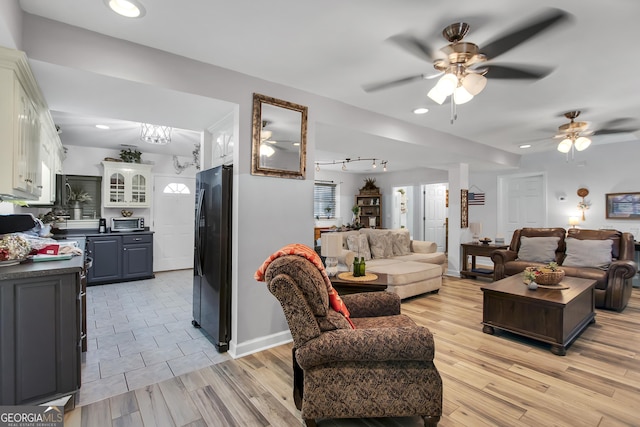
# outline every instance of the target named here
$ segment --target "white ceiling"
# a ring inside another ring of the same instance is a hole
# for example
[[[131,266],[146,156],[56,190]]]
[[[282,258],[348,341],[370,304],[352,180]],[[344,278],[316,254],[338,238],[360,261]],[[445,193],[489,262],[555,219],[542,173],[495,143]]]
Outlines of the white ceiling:
[[[590,122],[591,129],[597,129],[614,119],[629,118],[624,127],[640,128],[640,80],[636,77],[640,55],[636,43],[636,22],[640,15],[640,3],[636,0],[615,0],[586,3],[578,0],[532,1],[492,0],[488,1],[462,0],[451,2],[440,0],[365,0],[308,2],[295,0],[254,1],[190,0],[186,3],[169,0],[142,0],[147,14],[141,19],[127,20],[110,12],[102,0],[20,0],[20,5],[26,12],[212,64],[338,100],[359,107],[518,154],[527,154],[518,145],[527,142],[534,146],[528,151],[555,150],[557,127],[566,122],[561,113],[577,109],[584,111],[580,119]],[[451,125],[449,104],[436,105],[425,95],[436,81],[424,80],[372,93],[362,90],[365,84],[432,72],[432,66],[389,41],[391,36],[411,34],[438,48],[447,44],[440,33],[447,24],[460,21],[469,22],[471,29],[465,40],[482,45],[549,7],[569,12],[571,19],[514,48],[496,59],[495,63],[552,67],[554,72],[535,82],[492,79],[489,72],[487,88],[469,103],[458,107],[458,120]],[[64,114],[73,103],[83,103],[88,117],[105,108],[93,108],[91,102],[105,102],[101,97],[91,100],[67,93],[56,93],[51,88],[47,94],[49,104],[61,107],[53,115],[63,129],[64,144],[100,139],[94,134],[88,138],[80,133],[89,129],[87,118]],[[193,101],[192,96],[175,94],[173,108],[153,117],[156,123],[197,130],[204,128],[196,119],[188,125],[177,117],[183,101]],[[330,160],[340,155],[350,157],[350,153],[337,151],[318,134],[316,160]],[[152,113],[117,108],[114,102],[112,118],[140,121],[149,121]],[[383,154],[367,153],[366,157],[396,156],[395,162],[411,166],[411,157],[428,158],[428,153],[414,153],[399,159],[397,150],[381,150]],[[594,144],[637,140],[639,133],[593,136]],[[35,64],[38,78],[57,71],[46,64]],[[229,105],[214,105],[208,100],[199,100],[202,107],[228,112]],[[411,113],[417,106],[427,106],[431,111],[419,117]],[[112,87],[104,90],[132,94],[132,90]],[[167,123],[157,122],[164,117]]]

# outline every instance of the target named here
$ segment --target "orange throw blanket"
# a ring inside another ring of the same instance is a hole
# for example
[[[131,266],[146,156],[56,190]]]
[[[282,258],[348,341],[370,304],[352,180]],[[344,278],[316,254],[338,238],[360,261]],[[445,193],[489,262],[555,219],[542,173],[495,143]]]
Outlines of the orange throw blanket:
[[[347,320],[353,329],[356,329],[350,318],[350,314],[346,306],[332,285],[320,258],[316,252],[308,246],[301,244],[289,244],[280,249],[267,258],[253,276],[257,281],[265,281],[265,272],[269,264],[278,257],[288,255],[295,255],[304,257],[315,265],[321,273],[327,288],[331,307],[337,312],[342,314]]]

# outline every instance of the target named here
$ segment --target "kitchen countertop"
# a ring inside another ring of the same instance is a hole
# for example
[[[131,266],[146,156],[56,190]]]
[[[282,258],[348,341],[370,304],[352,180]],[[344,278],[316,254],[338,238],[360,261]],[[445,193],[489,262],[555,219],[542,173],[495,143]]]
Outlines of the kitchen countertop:
[[[0,280],[15,279],[19,279],[31,277],[36,277],[54,274],[72,273],[81,271],[84,266],[84,256],[73,256],[70,260],[50,261],[45,261],[35,262],[28,260],[20,264],[11,266],[0,267]],[[84,250],[85,246],[85,239],[82,237],[77,237],[69,240],[74,240],[78,242],[78,247]]]
[[[109,231],[105,233],[100,233],[95,229],[80,229],[64,230],[64,233],[54,233],[53,238],[57,240],[72,239],[74,240],[78,238],[87,237],[96,237],[114,235],[112,236],[120,235],[143,234],[153,234],[154,232],[149,230],[148,227],[143,231],[115,232]]]

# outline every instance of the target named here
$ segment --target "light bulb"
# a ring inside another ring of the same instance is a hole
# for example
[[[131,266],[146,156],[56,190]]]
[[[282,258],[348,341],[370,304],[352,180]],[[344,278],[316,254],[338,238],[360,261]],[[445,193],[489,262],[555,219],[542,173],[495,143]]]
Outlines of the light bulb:
[[[342,170],[342,171],[346,171],[347,169],[346,165],[343,161]]]
[[[442,94],[437,85],[436,84],[428,93],[428,97],[434,101],[435,102],[441,105],[445,100],[447,96],[448,95]]]
[[[588,138],[584,137],[581,136],[576,139],[574,144],[577,151],[582,151],[589,147],[592,141]]]
[[[385,162],[384,164],[383,171],[386,172],[387,170],[387,163]]]
[[[473,100],[473,95],[466,90],[463,86],[460,86],[455,89],[454,94],[454,100],[456,104],[463,104],[469,102],[472,98]]]
[[[558,151],[562,153],[567,153],[571,150],[572,142],[568,137],[560,142],[557,148]]]
[[[436,86],[439,88],[439,92],[446,96],[451,95],[454,91],[458,85],[458,77],[453,74],[445,74],[438,82]]]
[[[486,77],[480,74],[470,73],[464,77],[462,81],[462,85],[470,94],[474,96],[478,94],[485,88],[487,81]]]
[[[375,168],[373,169],[377,168],[376,162],[375,159],[373,161],[372,168]]]
[[[263,156],[270,157],[274,154],[275,150],[271,147],[263,143],[263,144],[260,145],[260,155]]]
[[[315,169],[318,173],[320,170],[320,165],[318,164],[316,164],[316,169]]]

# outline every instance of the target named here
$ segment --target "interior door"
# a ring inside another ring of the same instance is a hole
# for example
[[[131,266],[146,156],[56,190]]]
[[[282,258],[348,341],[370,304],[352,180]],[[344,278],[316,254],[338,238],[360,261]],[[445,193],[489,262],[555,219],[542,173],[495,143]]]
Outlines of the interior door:
[[[546,175],[541,173],[506,176],[498,177],[499,206],[498,211],[498,233],[505,237],[505,243],[509,244],[514,230],[525,227],[546,227]]]
[[[155,175],[154,180],[153,213],[154,221],[153,225],[154,237],[154,272],[181,269],[188,269],[193,267],[193,252],[195,211],[194,210],[195,178],[172,175]]]
[[[424,232],[423,236],[423,240],[436,242],[437,246],[437,251],[442,252],[446,252],[446,227],[447,213],[446,200],[447,184],[442,183],[438,184],[429,184],[423,186],[423,215],[424,223],[423,228]]]

